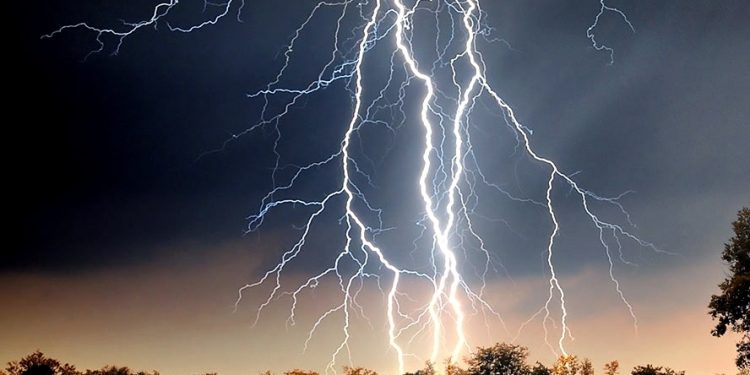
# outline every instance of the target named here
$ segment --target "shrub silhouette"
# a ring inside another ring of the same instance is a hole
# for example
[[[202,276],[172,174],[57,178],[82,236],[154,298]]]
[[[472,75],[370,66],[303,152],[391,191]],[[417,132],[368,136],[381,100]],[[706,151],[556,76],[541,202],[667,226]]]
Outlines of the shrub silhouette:
[[[631,375],[685,375],[685,371],[677,371],[670,369],[672,368],[658,366],[658,367],[649,364],[644,366],[636,366],[631,373]]]

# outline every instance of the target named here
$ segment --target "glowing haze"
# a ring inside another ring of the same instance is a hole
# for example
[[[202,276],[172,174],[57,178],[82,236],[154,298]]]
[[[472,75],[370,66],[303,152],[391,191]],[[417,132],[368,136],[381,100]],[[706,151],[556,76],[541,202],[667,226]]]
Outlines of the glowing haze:
[[[199,160],[216,157],[241,139],[259,134],[269,139],[272,166],[267,177],[271,184],[247,219],[247,234],[256,235],[284,220],[292,228],[270,253],[282,252],[256,279],[240,287],[234,307],[237,314],[252,314],[252,326],[306,324],[306,334],[300,338],[304,351],[316,351],[312,343],[318,336],[334,343],[325,365],[328,373],[360,356],[352,342],[368,326],[378,326],[392,367],[402,373],[426,361],[459,360],[480,341],[477,326],[501,327],[500,340],[539,334],[551,355],[566,355],[577,334],[570,321],[580,321],[569,307],[568,284],[576,284],[576,292],[601,290],[559,275],[559,237],[562,230],[593,235],[600,255],[605,259],[601,269],[587,271],[605,278],[620,304],[617,326],[625,321],[633,338],[638,336],[639,318],[637,306],[629,300],[628,284],[616,278],[618,267],[636,267],[635,254],[642,258],[642,249],[655,254],[658,261],[677,258],[640,235],[622,200],[631,193],[627,185],[612,195],[599,194],[578,181],[578,166],[560,163],[535,141],[534,124],[525,122],[504,98],[503,77],[494,73],[485,55],[514,50],[487,22],[488,15],[479,0],[452,1],[344,0],[317,3],[280,52],[280,63],[273,79],[261,88],[250,88],[248,99],[261,104],[260,118],[242,131],[234,132],[218,149],[200,154]],[[178,0],[158,2],[145,19],[106,29],[87,22],[65,25],[42,37],[47,39],[82,31],[94,32],[97,47],[89,55],[120,52],[127,39],[158,25],[178,33],[197,33],[223,22],[240,22],[253,5],[235,0],[204,4],[213,11],[205,20],[181,26],[169,18],[183,6]],[[544,217],[531,224],[533,236],[544,239],[528,249],[543,258],[545,282],[541,287],[523,277],[515,280],[500,256],[503,245],[492,232],[511,227],[504,212],[490,209],[505,200]],[[314,123],[303,132],[337,132],[333,148],[285,159],[284,139],[301,137],[284,129],[296,112],[305,112],[304,104],[328,89],[344,91],[339,102],[326,102],[332,111],[351,106],[344,123]],[[600,0],[589,23],[581,28],[581,38],[588,38],[592,49],[606,56],[604,65],[618,64],[616,52],[596,32],[603,17],[613,16],[629,34],[637,30],[625,12]],[[524,308],[528,315],[502,314],[515,287],[544,298]],[[515,182],[527,188],[513,189],[496,181],[499,157],[524,161],[515,165]],[[332,31],[333,44],[317,46],[313,57],[296,54],[306,35]],[[487,152],[485,134],[500,134],[511,152]],[[419,134],[418,143],[410,140],[395,163],[389,156],[404,133]],[[382,192],[394,178],[410,188],[386,195]],[[307,57],[316,69],[295,70]]]

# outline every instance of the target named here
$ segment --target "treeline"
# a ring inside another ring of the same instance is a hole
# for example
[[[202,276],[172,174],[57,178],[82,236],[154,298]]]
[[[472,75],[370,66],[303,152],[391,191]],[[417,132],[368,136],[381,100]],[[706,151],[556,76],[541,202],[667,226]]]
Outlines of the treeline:
[[[97,370],[87,370],[83,371],[79,370],[73,365],[66,363],[62,363],[55,359],[47,357],[39,350],[17,361],[12,361],[7,364],[4,372],[0,369],[0,375],[160,375],[158,371],[147,372],[143,371],[134,372],[127,367],[111,366],[106,366]]]
[[[528,363],[528,348],[518,345],[499,343],[493,346],[478,348],[465,359],[464,368],[458,364],[445,362],[441,373],[447,375],[593,375],[597,373],[590,360],[572,355],[562,356],[548,367],[538,362],[532,365]],[[108,366],[95,370],[79,370],[73,365],[47,357],[39,350],[17,361],[9,362],[4,371],[0,370],[0,375],[160,375],[159,371],[134,371],[127,367]],[[629,372],[622,372],[618,361],[612,361],[604,365],[600,374],[609,375],[685,375],[685,371],[676,371],[668,367],[656,366],[649,364],[637,366]],[[343,367],[343,375],[379,375],[375,371],[359,367]],[[434,364],[427,362],[423,368],[403,375],[438,375]],[[284,375],[320,375],[319,372],[296,369],[282,373]],[[738,375],[750,375],[750,371],[746,369],[739,372]],[[274,375],[269,370],[259,375]],[[219,375],[214,372],[201,375]]]
[[[595,375],[596,371],[591,361],[586,358],[580,358],[575,355],[567,355],[561,356],[549,367],[539,362],[532,365],[528,363],[528,348],[518,345],[503,343],[498,343],[490,347],[479,347],[465,359],[465,368],[449,361],[444,364],[444,375]],[[637,366],[629,373],[633,375],[685,375],[685,371],[676,371],[668,367],[649,365]],[[605,364],[603,368],[603,375],[619,375],[621,370],[619,362],[615,360]],[[403,375],[437,375],[434,364],[428,362],[423,369]]]

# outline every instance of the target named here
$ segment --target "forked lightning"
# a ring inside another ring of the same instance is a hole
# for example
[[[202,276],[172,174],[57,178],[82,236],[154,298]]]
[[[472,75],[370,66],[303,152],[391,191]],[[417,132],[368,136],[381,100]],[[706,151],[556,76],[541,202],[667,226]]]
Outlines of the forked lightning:
[[[293,33],[276,76],[265,87],[247,96],[263,103],[261,117],[255,124],[234,135],[224,145],[264,127],[273,130],[275,167],[271,175],[273,187],[262,199],[256,212],[248,217],[248,231],[257,231],[271,213],[283,207],[305,211],[304,223],[293,245],[284,251],[279,261],[254,282],[241,287],[235,307],[239,307],[244,293],[252,288],[268,286],[269,291],[256,310],[255,323],[269,305],[284,297],[292,301],[287,323],[295,324],[302,293],[332,279],[341,293],[337,303],[314,320],[304,345],[306,349],[323,322],[332,318],[341,320],[341,339],[332,352],[326,371],[333,372],[342,355],[352,359],[351,341],[353,316],[368,316],[358,299],[367,285],[376,285],[384,294],[385,304],[382,315],[387,323],[387,338],[400,374],[423,358],[438,364],[442,355],[458,362],[471,343],[465,328],[467,317],[481,313],[485,319],[497,319],[506,324],[486,298],[487,274],[494,265],[493,255],[472,223],[478,198],[476,184],[485,184],[506,198],[544,208],[550,220],[545,256],[549,279],[546,302],[520,329],[541,316],[546,342],[553,353],[567,355],[566,342],[572,338],[563,284],[555,267],[555,240],[561,228],[553,192],[564,187],[575,194],[608,259],[610,280],[637,328],[637,317],[613,272],[616,259],[628,263],[622,254],[621,240],[629,240],[660,253],[665,251],[629,232],[630,218],[617,197],[603,197],[581,187],[565,169],[534,147],[531,129],[518,121],[515,112],[492,85],[480,46],[496,46],[495,41],[507,42],[492,36],[494,30],[486,24],[487,14],[477,0],[341,0],[319,2]],[[410,244],[386,249],[378,243],[378,235],[385,231],[380,209],[371,205],[367,188],[373,182],[365,167],[371,160],[354,142],[364,142],[362,128],[380,125],[396,136],[402,126],[422,126],[420,173],[405,177],[417,183],[423,209],[414,213],[422,235]],[[482,97],[489,98],[516,139],[519,148],[547,172],[544,200],[514,196],[486,178],[477,160],[471,140],[476,106]],[[349,90],[353,108],[337,149],[325,158],[302,165],[283,165],[280,148],[284,117],[305,98],[338,83]],[[99,27],[83,22],[64,26],[42,37],[47,39],[74,28],[93,32],[99,47],[89,55],[103,52],[112,40],[111,53],[119,53],[127,37],[148,27],[167,26],[170,31],[188,33],[213,25],[232,14],[241,21],[243,11],[251,11],[251,4],[236,0],[204,4],[204,10],[213,9],[213,17],[189,26],[175,26],[170,17],[180,0],[158,2],[146,19],[109,28]],[[343,245],[326,268],[290,288],[282,283],[282,274],[305,250],[330,254],[330,250],[307,244],[316,224],[326,215],[338,215],[343,226]],[[329,51],[319,51],[330,57],[313,80],[298,88],[283,85],[302,37],[312,31],[324,12],[336,13],[334,40]],[[297,182],[326,168],[339,168],[340,185],[316,199],[309,199]],[[636,31],[624,12],[600,0],[598,12],[585,33],[595,50],[606,52],[614,64],[614,50],[596,39],[595,31],[605,13],[620,17],[632,31]],[[470,257],[461,256],[467,235],[477,243],[482,262],[470,266],[478,267],[477,278],[466,277]],[[619,211],[627,224],[621,225],[603,220],[595,212],[592,201],[612,205]],[[384,83],[369,79],[365,62],[372,58],[391,69]],[[425,267],[411,268],[399,265],[410,247],[423,258]],[[411,344],[421,337],[429,337],[429,353],[414,353]],[[431,293],[415,292],[412,283],[426,283]],[[434,42],[426,44],[414,35],[434,34]],[[556,338],[550,341],[550,328],[554,329]],[[425,250],[423,241],[433,244]],[[357,26],[347,27],[354,19]]]

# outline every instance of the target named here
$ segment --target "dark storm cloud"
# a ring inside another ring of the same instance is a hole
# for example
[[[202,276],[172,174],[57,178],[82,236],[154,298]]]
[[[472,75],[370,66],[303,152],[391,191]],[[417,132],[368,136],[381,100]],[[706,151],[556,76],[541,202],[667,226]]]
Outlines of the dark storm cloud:
[[[23,121],[7,126],[6,176],[10,183],[11,246],[4,251],[0,266],[4,271],[34,268],[69,271],[125,262],[141,263],[153,258],[157,244],[185,239],[206,242],[241,237],[245,216],[255,208],[259,197],[270,185],[269,168],[273,165],[270,130],[232,142],[225,151],[195,160],[202,152],[213,149],[257,118],[260,105],[244,96],[271,78],[278,60],[272,60],[308,10],[288,8],[283,17],[269,17],[271,4],[246,12],[243,24],[231,19],[191,35],[145,31],[126,41],[118,56],[96,55],[81,63],[94,38],[90,33],[69,32],[51,41],[37,38],[61,24],[83,20],[106,23],[113,19],[142,17],[133,3],[104,15],[95,6],[61,2],[13,4],[12,92],[11,115]],[[735,210],[750,200],[747,141],[750,117],[750,44],[747,4],[740,1],[690,3],[673,1],[620,3],[638,31],[633,35],[618,17],[604,16],[598,37],[616,49],[615,66],[608,66],[608,54],[593,51],[584,33],[594,16],[597,4],[530,1],[488,2],[490,21],[513,48],[495,44],[486,54],[492,78],[525,123],[535,129],[534,142],[545,154],[556,158],[567,171],[582,170],[579,179],[586,187],[610,196],[630,189],[638,192],[624,200],[646,239],[692,258],[704,250],[694,244],[699,228],[709,232],[708,237],[720,239]],[[289,141],[281,145],[289,161],[329,152],[335,145],[350,107],[345,95],[328,93],[312,100],[284,124]],[[302,46],[303,65],[297,66],[289,82],[300,82],[313,73],[313,62],[327,57],[315,49],[329,42],[319,33],[308,34]],[[524,247],[540,248],[531,231],[542,219],[534,218],[515,225],[530,232],[520,238],[508,230],[505,256],[522,258]],[[592,244],[575,236],[593,234],[577,225],[564,229],[567,253],[578,264]],[[330,121],[313,124],[316,137],[308,137],[307,118],[325,117]],[[512,206],[507,216],[523,217],[528,207]],[[192,22],[189,8],[178,16]],[[305,140],[305,150],[295,146]]]
[[[108,263],[147,261],[155,244],[180,238],[208,241],[242,235],[245,215],[257,200],[257,195],[270,186],[268,171],[273,164],[269,133],[229,145],[228,151],[196,160],[203,153],[221,146],[231,132],[241,129],[257,116],[257,107],[245,99],[246,90],[266,79],[272,66],[259,67],[254,64],[260,53],[266,62],[278,51],[279,45],[268,40],[235,44],[230,40],[247,33],[257,33],[268,25],[248,15],[249,30],[234,22],[192,39],[166,33],[154,38],[154,33],[128,41],[119,56],[110,58],[106,52],[81,62],[93,40],[90,33],[70,33],[52,41],[38,38],[63,23],[84,18],[106,23],[112,18],[144,16],[134,10],[150,4],[129,4],[127,9],[111,8],[111,13],[97,15],[88,5],[72,6],[66,2],[18,4],[13,22],[18,36],[13,70],[24,78],[12,80],[14,116],[24,120],[8,128],[13,143],[6,150],[10,163],[12,232],[11,246],[3,252],[2,269],[28,268],[69,269]],[[290,15],[287,21],[273,22],[282,39],[296,19]]]
[[[536,143],[568,171],[581,171],[577,178],[584,186],[602,194],[615,195],[625,190],[637,192],[623,200],[639,227],[638,232],[662,247],[689,257],[711,256],[726,234],[727,226],[716,224],[730,222],[737,208],[750,203],[750,168],[747,141],[750,137],[750,76],[746,72],[750,62],[750,28],[743,20],[749,14],[747,4],[739,2],[704,3],[680,2],[639,3],[620,3],[637,30],[633,35],[617,17],[605,17],[598,37],[616,49],[614,67],[602,64],[608,57],[589,48],[586,54],[580,26],[590,15],[587,11],[573,12],[561,3],[544,5],[547,12],[522,14],[518,19],[515,4],[504,4],[497,14],[506,15],[498,25],[518,23],[539,26],[525,29],[522,41],[514,44],[519,53],[508,52],[498,58],[498,66],[507,71],[496,79],[525,122],[537,130]],[[559,14],[569,14],[580,23],[563,21]],[[573,240],[570,248],[587,249]],[[703,243],[709,237],[716,245]],[[573,234],[586,234],[574,229]]]

